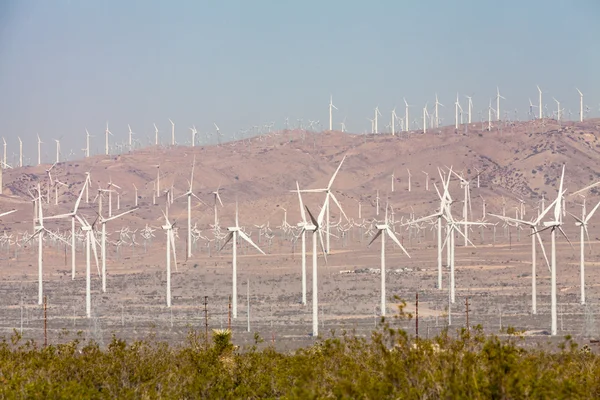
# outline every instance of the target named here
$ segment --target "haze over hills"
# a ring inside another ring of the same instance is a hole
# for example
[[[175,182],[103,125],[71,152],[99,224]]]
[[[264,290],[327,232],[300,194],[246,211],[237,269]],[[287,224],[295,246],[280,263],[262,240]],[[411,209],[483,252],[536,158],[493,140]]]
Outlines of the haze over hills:
[[[165,201],[164,196],[152,207],[152,191],[157,172],[156,164],[160,164],[161,191],[174,185],[176,198],[187,190],[191,164],[195,155],[194,191],[209,206],[194,201],[194,220],[206,226],[213,221],[213,191],[220,187],[225,208],[219,210],[222,227],[232,221],[235,201],[239,202],[241,223],[266,223],[279,224],[284,216],[279,207],[288,208],[288,222],[294,224],[299,218],[297,199],[291,191],[297,179],[301,188],[324,188],[343,157],[347,156],[333,187],[348,217],[358,219],[358,200],[362,202],[363,218],[375,217],[376,190],[379,190],[382,210],[387,197],[398,215],[408,215],[413,207],[417,216],[433,211],[437,206],[437,197],[433,184],[440,179],[436,167],[450,166],[472,182],[472,203],[478,211],[481,207],[480,195],[485,198],[488,212],[499,211],[503,195],[507,200],[507,207],[514,208],[517,198],[523,198],[532,209],[543,194],[547,199],[555,195],[561,164],[566,163],[565,187],[573,192],[600,179],[600,167],[597,162],[600,157],[600,118],[582,122],[557,122],[553,120],[520,122],[483,132],[480,124],[462,125],[457,133],[452,126],[423,132],[365,135],[330,132],[285,131],[219,146],[146,148],[115,156],[99,156],[57,164],[52,171],[52,177],[68,184],[69,188],[59,187],[59,205],[54,207],[54,189],[45,212],[51,215],[70,211],[87,173],[91,170],[90,204],[96,194],[98,185],[105,188],[110,179],[121,188],[121,210],[134,205],[134,183],[138,188],[140,210],[130,217],[132,224],[160,220]],[[4,194],[2,198],[2,210],[17,208],[19,212],[4,219],[1,223],[24,221],[22,229],[31,229],[31,203],[28,191],[39,182],[47,188],[46,165],[4,170]],[[171,214],[183,218],[186,201],[180,197],[173,206]],[[457,182],[450,188],[455,200],[462,200],[463,194]],[[322,195],[306,195],[309,206],[322,202]],[[83,204],[82,209],[91,216],[98,206]],[[425,173],[429,173],[429,192],[425,191]],[[408,168],[412,172],[411,189],[408,193]],[[481,170],[479,190],[476,185],[477,170]],[[392,173],[395,180],[395,192],[391,193]],[[115,195],[113,195],[113,215],[117,212]],[[337,217],[338,211],[332,207],[332,215]]]

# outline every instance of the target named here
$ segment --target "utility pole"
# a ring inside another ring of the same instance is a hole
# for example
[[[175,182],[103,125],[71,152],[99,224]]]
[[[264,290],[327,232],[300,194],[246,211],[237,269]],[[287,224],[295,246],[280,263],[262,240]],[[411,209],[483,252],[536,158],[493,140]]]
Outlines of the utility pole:
[[[416,330],[416,338],[418,342],[419,336],[419,316],[418,311],[419,299],[419,295],[417,290],[416,295],[416,326],[415,324]]]
[[[469,317],[469,299],[467,296],[465,300],[466,310],[466,323],[467,331],[470,332]]]
[[[232,331],[231,330],[231,313],[232,309],[231,296],[229,296],[228,299],[229,299],[228,310],[228,330]],[[236,245],[235,242],[234,245]]]
[[[44,299],[43,307],[44,315],[44,347],[47,347],[47,297],[45,294]]]
[[[204,304],[205,322],[205,339],[206,347],[208,347],[208,321],[207,306],[207,302],[208,296],[205,296],[204,299]]]

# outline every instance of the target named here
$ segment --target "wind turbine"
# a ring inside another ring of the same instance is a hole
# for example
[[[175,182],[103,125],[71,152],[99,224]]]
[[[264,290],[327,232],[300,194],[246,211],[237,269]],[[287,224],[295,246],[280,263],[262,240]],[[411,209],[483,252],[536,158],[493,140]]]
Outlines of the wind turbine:
[[[492,119],[491,114],[492,116],[492,111],[496,112],[497,111],[493,109],[491,105],[492,104],[491,102],[492,100],[490,99],[488,110],[488,131],[492,132],[491,131],[491,123]]]
[[[192,137],[191,144],[192,147],[195,147],[196,137],[196,136],[198,132],[194,125],[191,129],[190,127]]]
[[[305,207],[311,219],[311,224],[306,224],[305,229],[313,232],[312,237],[312,265],[313,263],[312,278],[312,336],[317,338],[318,334],[318,270],[317,265],[318,261],[317,246],[317,241],[319,239],[325,262],[327,263],[326,253],[324,248],[322,232],[322,225],[325,208],[325,203],[316,220],[306,205]]]
[[[410,106],[407,102],[405,98],[403,98],[405,105],[405,130],[407,131],[411,130],[409,128],[409,108]]]
[[[171,307],[171,252],[172,252],[176,270],[177,270],[177,264],[175,246],[173,229],[175,225],[175,220],[172,224],[163,210],[163,215],[165,219],[165,225],[162,226],[162,229],[166,231],[167,246],[166,247],[166,257],[167,291],[166,295],[167,303],[167,307]]]
[[[40,138],[38,133],[37,137],[38,139],[38,165],[41,165],[41,144],[43,143]]]
[[[395,107],[392,111],[391,118],[391,125],[392,135],[395,135],[395,123],[398,118],[396,113],[396,109]]]
[[[439,126],[439,120],[440,122],[438,111],[438,106],[446,107],[443,104],[438,101],[438,96],[436,92],[435,97],[435,127],[438,128]]]
[[[237,237],[238,235],[244,240],[264,255],[265,253],[243,232],[239,226],[238,217],[238,206],[236,201],[235,226],[226,228],[229,232],[225,240],[223,245],[219,251],[221,251],[229,241],[232,241],[232,266],[233,270],[232,277],[232,299],[233,319],[237,318]]]
[[[407,167],[408,179],[408,191],[411,192],[411,176],[412,176],[409,169]]]
[[[426,191],[429,191],[429,173],[424,171],[421,172],[426,175],[425,182],[425,187]]]
[[[44,223],[43,211],[41,197],[41,188],[38,182],[38,197],[33,200],[37,202],[38,212],[37,225],[35,226],[35,230],[31,237],[26,241],[28,242],[32,240],[37,236],[38,240],[38,303],[40,306],[43,302],[43,236],[45,232],[57,239],[69,245],[64,239],[45,228]]]
[[[131,152],[133,148],[133,144],[132,137],[134,134],[129,124],[128,125],[129,132],[128,141],[129,151]]]
[[[302,200],[299,186],[298,181],[296,181],[297,191],[299,202],[300,210],[302,221],[297,225],[301,227],[301,250],[302,254],[301,257],[301,264],[302,268],[301,271],[302,293],[302,304],[306,305],[307,302],[306,297],[306,232],[312,225],[307,222],[304,208]]]
[[[23,146],[22,141],[20,137],[18,137],[19,143],[19,167],[23,167]]]
[[[59,163],[60,161],[60,140],[54,139],[56,143],[56,162],[54,163]]]
[[[459,110],[460,108],[461,123],[462,125],[462,113],[463,111],[461,106],[460,105],[459,100],[459,96],[457,92],[457,97],[455,103],[455,129],[458,129],[459,123]]]
[[[93,234],[93,229],[95,222],[91,225],[83,218],[75,214],[75,218],[80,222],[82,229],[85,233],[86,237],[85,239],[86,253],[86,314],[87,318],[91,318],[91,277],[90,246],[91,242],[93,250],[97,268],[98,266],[98,258],[97,253],[96,240]]]
[[[378,127],[378,116],[382,116],[377,106],[375,109],[374,114],[374,132],[375,134],[379,132]]]
[[[109,155],[109,135],[113,136],[112,132],[110,131],[108,126],[108,122],[106,123],[105,138],[105,155]]]
[[[86,148],[84,149],[85,157],[88,158],[90,157],[90,137],[92,137],[89,133],[87,129],[86,130]]]
[[[332,104],[332,95],[330,95],[329,112],[329,130],[332,131],[333,129],[333,114],[332,110],[334,109],[338,110],[336,106]]]
[[[158,146],[159,145],[159,141],[158,134],[159,131],[155,123],[153,125],[155,129],[155,146]]]
[[[557,104],[557,121],[560,121],[561,119],[561,112],[560,103],[557,99],[553,97],[553,99]]]
[[[423,133],[426,133],[427,129],[427,118],[429,115],[427,108],[427,103],[426,103],[423,109]]]
[[[559,230],[569,243],[571,243],[562,229],[562,216],[561,218],[563,203],[562,199],[563,195],[563,183],[564,179],[565,165],[563,164],[562,172],[557,197],[554,203],[554,217],[552,221],[547,221],[543,222],[544,228],[536,232],[540,232],[550,229],[551,231],[551,335],[557,335],[557,298],[556,275],[556,230]]]
[[[496,105],[497,105],[496,113],[497,121],[500,121],[500,99],[506,99],[502,96],[501,96],[499,91],[499,87],[497,87]]]
[[[386,234],[390,237],[405,254],[410,258],[410,256],[406,250],[402,245],[395,235],[392,229],[389,228],[387,215],[388,209],[388,205],[386,204],[385,220],[384,224],[377,224],[376,228],[378,231],[369,244],[368,247],[381,235],[381,270],[380,268],[381,276],[381,315],[382,317],[386,315],[386,281],[385,258],[385,242]]]
[[[583,197],[582,214],[581,218],[576,217],[575,215],[571,214],[576,222],[576,226],[580,226],[580,287],[581,293],[580,297],[582,306],[585,304],[585,256],[584,252],[585,244],[585,237],[587,236],[588,240],[588,244],[590,242],[589,235],[587,227],[590,220],[600,205],[599,201],[594,208],[586,216],[585,197],[581,196]]]
[[[537,291],[536,276],[537,278],[536,265],[537,258],[536,251],[536,240],[538,241],[548,268],[550,269],[550,265],[540,236],[537,230],[541,221],[549,211],[555,204],[557,200],[554,200],[551,204],[540,213],[534,221],[528,221],[495,214],[488,214],[507,222],[529,226],[532,232],[531,236],[532,268],[532,313],[533,315],[537,314]]]
[[[213,122],[214,126],[215,126],[216,132],[218,143],[219,146],[221,143],[221,133],[219,128],[217,124]]]
[[[580,114],[579,112],[580,118],[580,122],[583,122],[583,94],[577,87],[576,89],[580,96]]]
[[[175,146],[175,126],[174,122],[170,119],[169,120],[172,126],[171,139],[171,145],[174,146]]]
[[[185,196],[187,197],[187,257],[188,259],[192,257],[191,246],[192,242],[192,238],[191,213],[191,197],[193,196],[202,203],[206,205],[206,203],[199,198],[193,191],[193,185],[195,162],[195,157],[194,155],[191,171],[191,176],[189,182],[189,188],[187,192],[178,197],[179,198]]]
[[[216,191],[212,192],[214,196],[214,227],[216,228],[218,225],[218,217],[217,206],[217,202],[221,204],[221,208],[223,205],[220,195],[219,196],[220,184]]]
[[[326,195],[325,201],[324,205],[326,214],[326,250],[328,255],[330,252],[330,199],[332,199],[346,220],[348,219],[341,206],[334,194],[331,190],[332,185],[347,155],[344,156],[330,180],[327,187],[322,189],[305,189],[301,192],[318,193],[325,193]]]
[[[473,108],[472,97],[470,96],[465,96],[468,100],[468,123],[471,124],[472,120],[472,106]]]

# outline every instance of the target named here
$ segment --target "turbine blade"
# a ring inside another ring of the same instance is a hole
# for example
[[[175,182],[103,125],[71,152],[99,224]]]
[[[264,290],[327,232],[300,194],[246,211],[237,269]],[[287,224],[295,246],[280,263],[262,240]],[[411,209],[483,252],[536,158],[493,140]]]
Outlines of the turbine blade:
[[[233,232],[230,232],[226,237],[224,242],[222,246],[219,250],[219,252],[227,245],[230,240],[231,242],[231,240],[233,236]],[[235,246],[236,244],[234,243],[233,245]]]
[[[382,234],[382,230],[378,230],[378,231],[371,241],[369,243],[367,247],[370,247],[373,242]]]
[[[175,241],[175,237],[174,233],[172,229],[169,229],[169,235],[171,243],[171,248],[173,253],[173,257],[176,271],[178,270],[177,263],[176,254]]]
[[[337,199],[333,193],[330,193],[330,197],[331,197],[338,208],[346,220],[347,222],[348,220],[348,218]],[[387,209],[386,207],[386,211],[387,213]]]
[[[561,233],[565,238],[568,242],[572,248],[573,250],[574,248],[574,247],[572,243],[569,239],[564,231],[561,226],[558,226],[558,228]]]
[[[264,255],[265,254],[263,250],[258,247],[251,239],[251,238],[247,236],[244,232],[240,230],[238,233],[242,239],[243,238],[245,240],[261,253]]]
[[[297,180],[296,182],[297,190],[299,201],[300,208],[302,220],[306,225],[306,215],[301,195],[299,185]]]
[[[402,245],[392,230],[388,227],[387,226],[386,231],[390,237],[402,250],[409,258],[411,258],[409,254],[406,250]]]
[[[339,171],[346,157],[346,155],[344,155],[344,156],[337,168],[335,172],[331,178],[327,187],[327,189],[330,189],[333,183],[335,178]]]
[[[321,249],[324,259],[324,260],[327,265],[327,257],[324,245],[323,234],[322,230],[320,229],[318,229],[318,237]]]

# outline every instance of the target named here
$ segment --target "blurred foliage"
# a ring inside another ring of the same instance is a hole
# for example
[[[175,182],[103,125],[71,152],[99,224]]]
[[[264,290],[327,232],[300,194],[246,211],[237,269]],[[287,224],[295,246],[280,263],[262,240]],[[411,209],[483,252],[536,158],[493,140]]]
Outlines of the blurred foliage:
[[[259,350],[255,345],[241,350],[232,345],[232,332],[228,330],[213,330],[210,342],[202,333],[190,331],[185,345],[173,346],[151,339],[127,343],[115,337],[104,350],[97,343],[78,340],[43,348],[32,341],[24,341],[17,333],[0,344],[0,398],[242,398],[296,398],[300,399],[335,398],[479,399],[546,398],[600,398],[600,357],[586,349],[579,349],[569,336],[553,352],[538,348],[524,349],[522,333],[508,328],[505,337],[485,335],[481,326],[459,330],[456,337],[447,330],[432,339],[417,339],[392,326],[396,320],[382,320],[378,330],[373,331],[370,338],[360,337],[344,331],[327,339],[317,339],[313,346],[288,353],[277,352],[272,346]],[[412,317],[403,311],[405,303],[400,301],[397,318],[406,320]],[[263,342],[255,334],[255,344]]]

